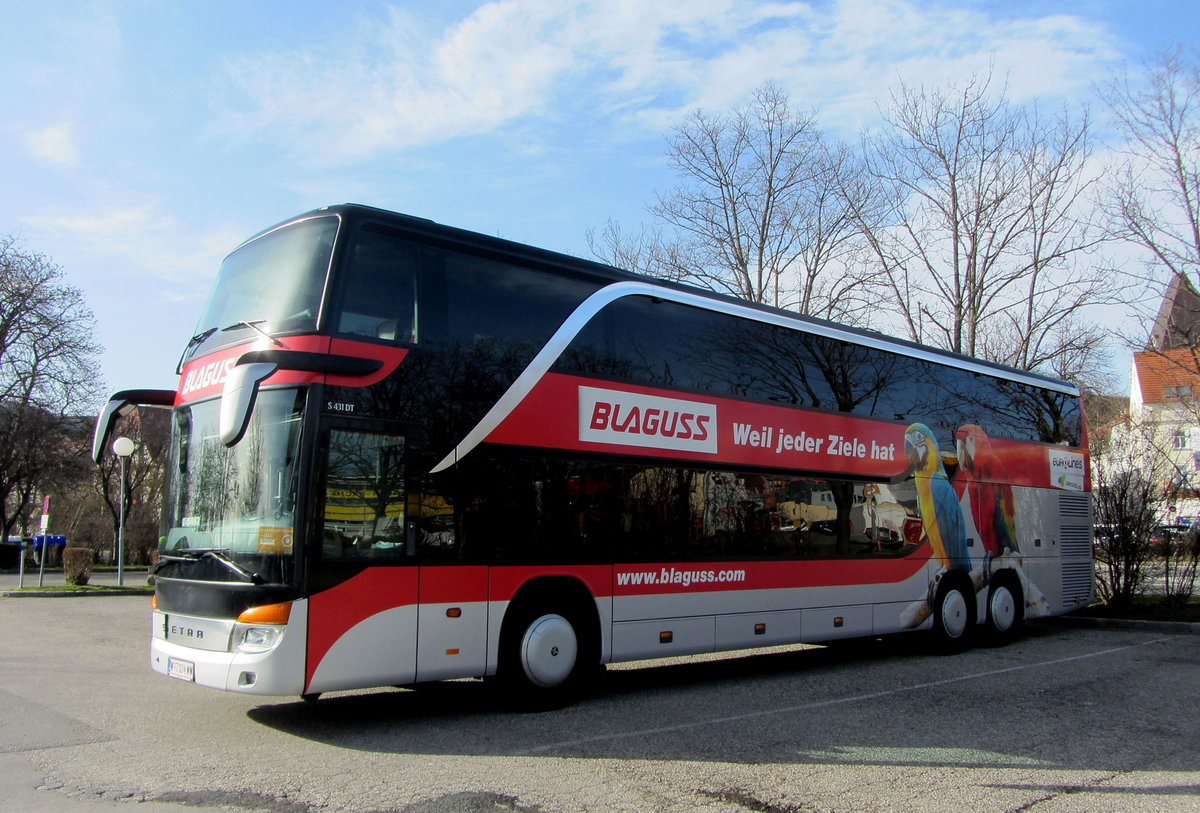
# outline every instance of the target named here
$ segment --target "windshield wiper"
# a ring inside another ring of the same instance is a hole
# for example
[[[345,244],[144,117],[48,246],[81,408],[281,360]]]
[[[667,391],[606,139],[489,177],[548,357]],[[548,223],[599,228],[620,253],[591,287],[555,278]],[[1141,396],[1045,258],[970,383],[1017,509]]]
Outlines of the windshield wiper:
[[[255,320],[240,320],[234,324],[222,329],[223,332],[235,329],[242,326],[250,328],[270,341],[277,346],[283,346],[281,341],[261,327],[267,320],[263,319]]]
[[[159,559],[152,572],[156,575],[166,564],[185,562],[197,562],[205,558],[212,558],[218,562],[227,569],[242,577],[254,585],[260,585],[265,583],[265,579],[258,574],[247,570],[236,563],[223,551],[214,549],[192,549],[160,554]]]
[[[180,373],[183,365],[188,358],[192,349],[201,343],[214,333],[218,328],[212,327],[195,334],[188,342],[181,356],[177,367],[176,374]]]

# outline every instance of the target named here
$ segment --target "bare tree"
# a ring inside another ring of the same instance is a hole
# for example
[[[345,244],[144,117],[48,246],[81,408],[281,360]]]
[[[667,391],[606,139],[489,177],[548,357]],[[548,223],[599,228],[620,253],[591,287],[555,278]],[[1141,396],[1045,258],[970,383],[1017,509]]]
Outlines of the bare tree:
[[[1115,120],[1127,139],[1124,151],[1126,160],[1107,185],[1101,204],[1110,233],[1148,252],[1148,276],[1165,285],[1178,273],[1196,280],[1200,269],[1200,52],[1176,48],[1159,53],[1156,61],[1146,66],[1143,85],[1131,81],[1127,75],[1111,81],[1100,90]]]
[[[671,139],[667,158],[682,180],[673,190],[660,196],[652,212],[684,236],[693,264],[689,273],[702,283],[752,301],[780,305],[781,279],[795,253],[797,238],[792,227],[796,206],[796,191],[811,178],[810,166],[816,151],[813,117],[793,113],[783,92],[771,84],[756,92],[752,103],[727,115],[712,116],[698,109],[687,117]]]
[[[1160,520],[1159,509],[1168,488],[1172,467],[1155,436],[1156,428],[1151,424],[1125,420],[1113,427],[1111,432],[1096,437],[1092,446],[1092,477],[1096,539],[1097,588],[1101,599],[1107,604],[1128,605],[1142,592],[1148,573],[1151,554],[1150,539]]]
[[[1112,290],[1101,269],[1088,262],[1101,239],[1087,220],[1085,165],[1092,151],[1088,118],[1072,119],[1068,112],[1048,121],[1033,110],[1012,109],[989,75],[933,90],[902,85],[894,94],[881,131],[864,143],[870,173],[886,197],[886,215],[874,220],[864,217],[860,224],[884,285],[883,304],[898,318],[900,330],[915,340],[1021,367],[1074,375],[1095,369],[1103,334],[1083,320],[1083,308],[1112,300]]]
[[[34,406],[22,407],[12,404],[0,404],[0,436],[4,442],[5,465],[10,473],[6,483],[11,486],[6,502],[8,527],[24,536],[36,532],[43,504],[38,496],[51,496],[53,515],[58,517],[63,509],[71,510],[63,498],[77,481],[90,479],[92,466],[86,454],[93,422],[89,419],[54,414]],[[62,523],[56,522],[51,532],[61,534]]]
[[[664,280],[677,281],[688,281],[688,262],[681,257],[680,246],[664,237],[661,229],[642,226],[637,234],[626,234],[619,223],[610,219],[600,231],[590,228],[586,230],[585,236],[589,249],[593,256],[609,265]]]
[[[725,114],[714,115],[698,110],[689,115],[670,137],[667,158],[680,179],[673,189],[660,195],[649,211],[662,226],[626,236],[612,221],[599,233],[589,231],[588,240],[593,254],[613,264],[666,279],[685,281],[755,302],[848,321],[860,321],[863,298],[861,275],[850,270],[850,254],[857,232],[856,209],[845,202],[845,194],[869,188],[853,175],[861,172],[855,153],[825,138],[815,127],[813,116],[792,112],[786,92],[771,83],[757,90],[750,104]]]
[[[98,346],[92,339],[94,320],[79,290],[66,283],[60,268],[42,255],[22,251],[13,237],[0,238],[0,408],[4,412],[0,425],[0,521],[7,536],[19,518],[28,515],[36,490],[44,486],[46,456],[54,454],[52,442],[45,434],[47,422],[71,412],[90,412],[98,392]]]
[[[159,517],[161,513],[163,489],[170,430],[170,412],[163,409],[142,407],[121,419],[112,436],[125,436],[134,441],[134,452],[126,463],[125,513],[126,521],[126,555],[129,563],[147,562],[150,551],[157,548]],[[94,494],[104,506],[112,535],[103,541],[110,551],[109,561],[116,561],[121,507],[120,460],[116,454],[104,454],[94,472],[93,484]]]

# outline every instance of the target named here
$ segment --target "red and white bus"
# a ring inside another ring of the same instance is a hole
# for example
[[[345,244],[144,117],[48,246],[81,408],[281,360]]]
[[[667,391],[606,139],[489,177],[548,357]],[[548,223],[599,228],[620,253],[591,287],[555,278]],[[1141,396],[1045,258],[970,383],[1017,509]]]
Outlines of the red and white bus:
[[[174,415],[157,573],[151,664],[164,675],[230,691],[313,697],[321,692],[491,675],[547,702],[567,698],[583,678],[612,662],[926,629],[954,649],[978,632],[1011,637],[1025,618],[1063,613],[1092,601],[1091,512],[1085,426],[1075,385],[380,210],[348,204],[310,212],[255,235],[228,256],[181,361],[178,390],[117,392],[98,420],[94,453],[100,455],[116,417],[139,403],[167,407]]]

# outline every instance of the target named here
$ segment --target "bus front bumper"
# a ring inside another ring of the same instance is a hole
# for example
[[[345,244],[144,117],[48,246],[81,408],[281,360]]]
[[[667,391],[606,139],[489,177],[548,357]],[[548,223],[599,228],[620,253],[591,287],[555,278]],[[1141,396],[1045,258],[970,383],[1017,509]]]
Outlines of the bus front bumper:
[[[160,674],[206,687],[257,695],[296,696],[303,693],[305,674],[306,608],[297,606],[286,626],[280,626],[277,642],[269,650],[253,652],[240,651],[232,644],[238,625],[233,621],[199,618],[155,610],[152,614],[151,668]]]

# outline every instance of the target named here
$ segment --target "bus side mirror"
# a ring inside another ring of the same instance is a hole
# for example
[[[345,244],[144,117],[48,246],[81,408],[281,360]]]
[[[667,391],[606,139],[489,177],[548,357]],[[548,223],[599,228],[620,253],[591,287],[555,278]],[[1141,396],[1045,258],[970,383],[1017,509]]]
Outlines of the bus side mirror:
[[[99,463],[117,418],[129,415],[137,406],[146,406],[169,408],[174,404],[175,390],[125,390],[114,393],[104,407],[98,417],[94,432],[92,453],[93,461]]]
[[[126,416],[132,412],[136,405],[127,400],[114,398],[106,403],[97,420],[93,440],[92,457],[94,462],[99,463],[100,459],[107,444],[107,439],[111,434],[113,426],[119,417]]]
[[[241,440],[248,426],[261,382],[279,370],[278,364],[266,362],[252,362],[234,366],[230,371],[225,381],[220,405],[219,430],[221,441],[227,447],[231,447]]]

